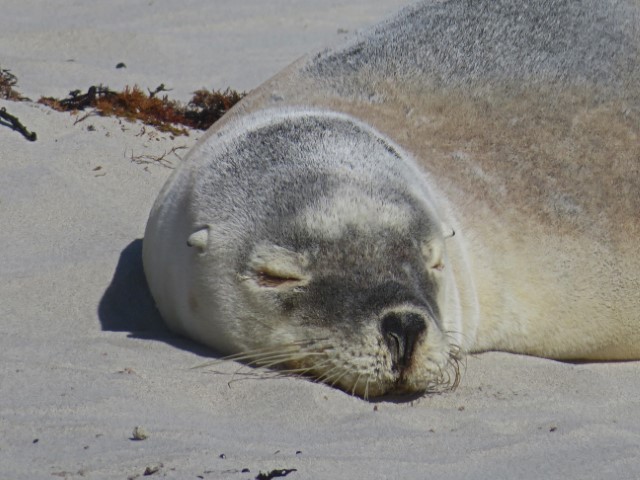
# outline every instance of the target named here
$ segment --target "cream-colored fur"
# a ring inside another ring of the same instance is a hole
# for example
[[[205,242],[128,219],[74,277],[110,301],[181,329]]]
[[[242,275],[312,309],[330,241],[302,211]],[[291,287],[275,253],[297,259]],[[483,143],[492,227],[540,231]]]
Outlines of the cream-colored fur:
[[[640,29],[640,4],[628,0],[531,2],[523,0],[424,1],[338,48],[300,60],[252,93],[209,132],[164,188],[150,217],[145,238],[145,267],[152,292],[171,327],[227,353],[270,351],[257,363],[286,366],[366,397],[392,391],[419,391],[457,382],[454,365],[460,352],[500,350],[566,360],[640,360]],[[387,278],[396,282],[379,295],[405,290],[407,302],[396,298],[364,315],[329,323],[285,313],[310,303],[329,317]],[[393,355],[395,331],[381,333],[381,323],[393,315],[425,319],[410,364],[400,372]],[[249,175],[241,165],[267,158],[288,158],[286,168]],[[387,251],[390,242],[405,241],[411,256],[423,251],[421,271],[416,258],[402,271],[402,254]],[[328,168],[341,187],[315,189],[301,179],[318,174],[320,185]],[[291,122],[304,117],[318,122],[316,135],[299,137]],[[266,175],[289,179],[273,191],[253,189]],[[344,289],[338,292],[318,285],[318,277],[330,273]],[[423,279],[431,304],[426,306],[412,291]],[[420,218],[429,227],[417,236],[413,228]],[[279,228],[290,220],[297,237]],[[317,287],[317,297],[311,302],[304,292]],[[235,148],[248,138],[254,141],[251,148]],[[392,189],[414,200],[398,201]],[[370,271],[370,285],[357,273]],[[241,249],[245,249],[245,263],[236,261]],[[320,265],[330,250],[332,262]],[[315,351],[302,343],[316,341]],[[344,238],[356,231],[352,244]]]

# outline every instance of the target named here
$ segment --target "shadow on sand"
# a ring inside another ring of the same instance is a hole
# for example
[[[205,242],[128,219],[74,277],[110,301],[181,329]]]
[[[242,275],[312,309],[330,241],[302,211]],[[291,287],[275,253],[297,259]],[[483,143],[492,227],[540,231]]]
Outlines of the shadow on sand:
[[[101,299],[98,308],[98,315],[103,331],[129,332],[131,337],[136,338],[162,341],[174,346],[197,354],[206,357],[216,357],[216,353],[212,350],[172,333],[165,325],[150,293],[143,268],[142,257],[142,239],[137,239],[132,242],[122,251],[112,280]]]

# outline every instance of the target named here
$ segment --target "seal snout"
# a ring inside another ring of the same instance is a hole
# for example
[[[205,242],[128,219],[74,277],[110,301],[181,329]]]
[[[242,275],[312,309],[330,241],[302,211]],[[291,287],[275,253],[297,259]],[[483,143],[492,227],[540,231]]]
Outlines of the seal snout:
[[[392,312],[385,315],[382,319],[380,327],[381,332],[391,354],[393,369],[401,371],[410,367],[414,349],[423,332],[426,330],[426,322],[422,316],[413,312]]]

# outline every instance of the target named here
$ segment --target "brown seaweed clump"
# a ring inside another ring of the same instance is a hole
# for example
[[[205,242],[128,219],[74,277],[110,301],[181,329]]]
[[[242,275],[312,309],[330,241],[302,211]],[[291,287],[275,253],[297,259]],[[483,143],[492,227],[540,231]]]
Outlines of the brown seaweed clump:
[[[0,99],[15,101],[28,101],[29,99],[23,96],[13,88],[17,85],[17,78],[10,70],[0,68]],[[5,126],[21,134],[25,138],[30,141],[37,141],[37,134],[28,130],[17,117],[9,113],[4,106],[0,110],[0,126]]]
[[[90,87],[85,94],[78,90],[71,91],[68,97],[60,100],[52,97],[42,97],[39,102],[59,111],[76,111],[92,108],[101,116],[115,116],[132,121],[138,120],[147,125],[151,125],[162,131],[167,131],[177,135],[188,135],[187,128],[205,130],[217,120],[246,94],[231,90],[217,91],[202,89],[195,92],[192,99],[186,106],[177,101],[169,99],[167,95],[158,96],[159,93],[167,91],[163,85],[147,93],[137,86],[127,87],[121,92],[111,90],[107,87],[101,85]]]
[[[185,117],[190,121],[189,126],[196,129],[205,130],[223,116],[229,109],[247,95],[228,88],[223,91],[214,91],[202,89],[196,91],[184,112]]]
[[[0,69],[0,99],[16,101],[24,101],[29,99],[23,96],[13,88],[17,85],[17,78],[9,69]]]

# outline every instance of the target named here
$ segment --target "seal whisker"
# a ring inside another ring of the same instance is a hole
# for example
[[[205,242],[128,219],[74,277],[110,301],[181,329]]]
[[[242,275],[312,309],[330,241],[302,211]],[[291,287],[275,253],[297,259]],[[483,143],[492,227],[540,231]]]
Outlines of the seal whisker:
[[[333,387],[343,378],[350,373],[349,371],[345,369],[345,370],[332,381],[330,385]],[[329,380],[330,379],[326,380],[329,381]]]
[[[330,364],[329,360],[322,362],[318,363],[314,363],[307,367],[296,368],[286,369],[281,370],[278,372],[286,375],[297,376],[304,376],[314,371],[320,370],[324,365]],[[318,380],[316,376],[313,380],[316,381]]]
[[[320,372],[332,362],[327,358],[327,351],[331,348],[331,344],[327,343],[329,337],[318,337],[314,339],[307,339],[261,349],[248,350],[203,363],[190,368],[201,368],[214,366],[228,360],[243,363],[234,372],[228,385],[247,378],[238,379],[234,378],[246,367],[255,367],[261,369],[278,369],[272,373],[275,377],[304,376],[313,372]],[[264,372],[254,374],[245,371],[242,375],[257,377],[261,379],[268,375]],[[294,364],[304,362],[303,366],[287,368],[286,364]]]
[[[279,358],[275,359],[267,359],[249,363],[248,365],[255,365],[259,366],[263,368],[271,368],[271,367],[289,362],[296,361],[314,356],[325,356],[320,352],[318,353],[301,353],[294,356],[283,356]]]
[[[330,386],[334,386],[336,381],[337,381],[343,376],[347,374],[343,369],[337,366],[335,366],[329,370],[323,375],[317,378],[317,380],[323,383],[329,384]]]
[[[300,352],[294,351],[284,353],[280,350],[276,350],[271,352],[265,352],[258,355],[251,353],[240,355],[233,359],[229,358],[220,359],[203,363],[190,368],[193,369],[205,368],[221,364],[229,360],[244,363],[240,368],[247,366],[260,366],[260,362],[266,362],[278,358],[287,358]]]
[[[269,347],[271,348],[245,351],[201,363],[189,368],[192,369],[197,369],[217,365],[230,360],[233,361],[237,361],[241,362],[245,360],[255,359],[258,355],[268,355],[272,353],[282,353],[282,347]],[[293,344],[288,348],[294,348]]]
[[[369,398],[369,387],[371,379],[371,374],[368,374],[367,377],[365,385],[364,394],[363,398],[366,400],[370,399]]]
[[[250,371],[242,374],[249,378],[235,378],[236,375],[244,368],[249,365],[241,365],[234,373],[231,380],[227,383],[230,385],[240,381],[253,379],[258,380],[272,378],[286,378],[302,376],[311,371],[330,362],[328,360],[323,362],[313,364],[308,367],[294,368],[282,368],[275,370],[270,370],[270,368],[262,365],[257,365],[258,369],[256,373]]]
[[[268,362],[272,360],[280,359],[285,358],[285,359],[299,354],[300,352],[297,350],[286,351],[276,350],[272,352],[266,352],[258,355],[252,354],[247,355],[240,359],[234,359],[233,361],[244,363],[247,365],[260,365],[264,362]]]
[[[336,375],[349,373],[345,371],[344,366],[336,365],[334,363],[333,367],[324,372],[323,374],[318,376],[316,380],[320,382],[326,383],[328,384]],[[333,363],[330,359],[328,362],[329,364]]]
[[[359,373],[353,385],[352,389],[351,394],[355,396],[356,389],[359,382],[363,374],[364,373]]]
[[[430,391],[435,392],[435,391],[442,392],[455,390],[459,384],[460,378],[459,361],[455,355],[450,355],[447,359],[446,365],[444,367],[439,367],[439,375],[434,379],[430,388]]]
[[[280,345],[272,345],[269,347],[261,349],[246,350],[238,353],[222,357],[220,360],[241,360],[247,357],[265,353],[269,353],[289,349],[312,346],[320,342],[328,340],[327,338],[319,338],[317,339],[307,339]]]
[[[467,344],[472,343],[472,338],[467,334],[461,331],[455,330],[445,330],[441,333],[449,340],[449,344],[451,348],[455,348],[457,351],[457,353],[460,353],[462,349],[458,344],[457,339],[459,337]]]
[[[327,341],[327,338],[321,337],[321,338],[309,340],[308,339],[281,345],[277,345],[262,349],[246,350],[235,354],[229,355],[210,361],[205,362],[190,368],[201,368],[217,364],[228,360],[235,361],[239,361],[254,360],[269,355],[289,352],[296,352],[305,351],[301,349],[303,348],[316,345],[320,342]]]

